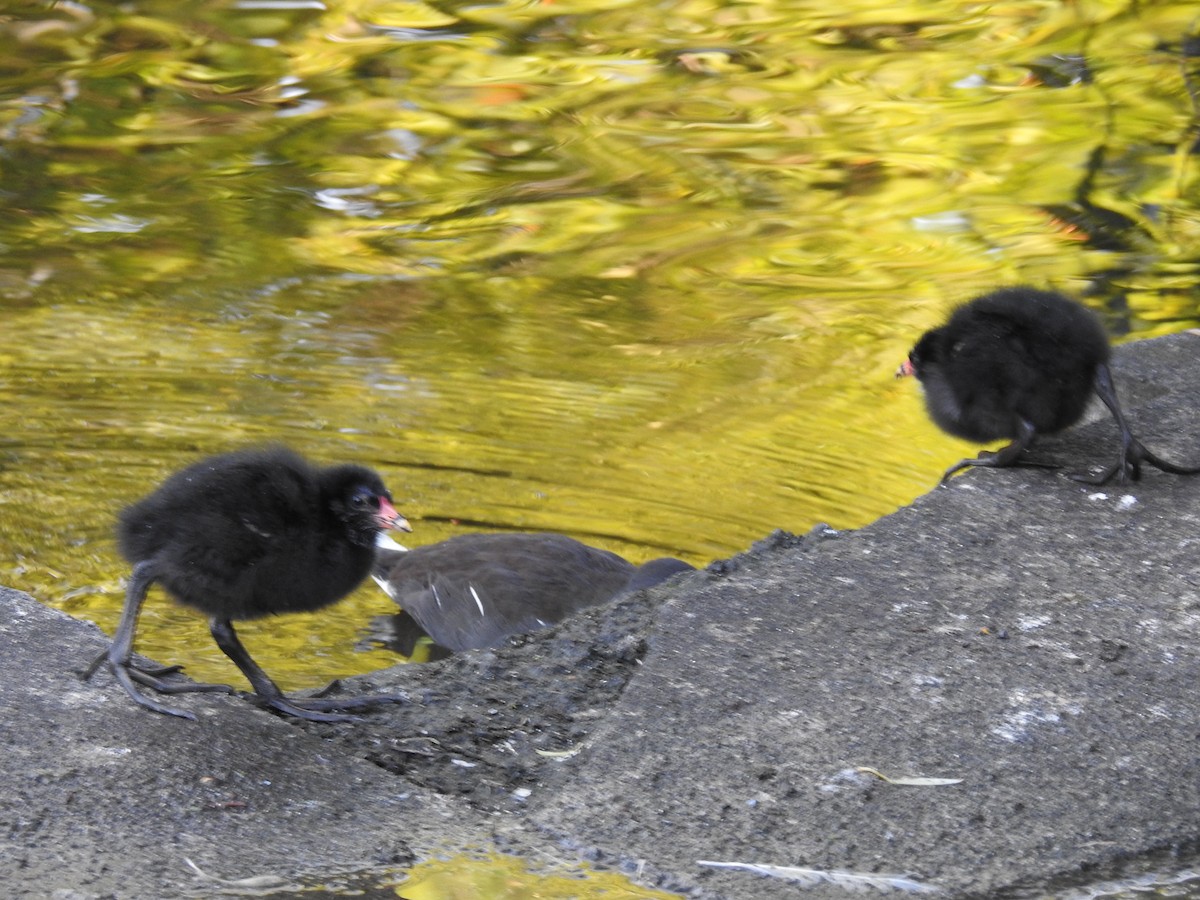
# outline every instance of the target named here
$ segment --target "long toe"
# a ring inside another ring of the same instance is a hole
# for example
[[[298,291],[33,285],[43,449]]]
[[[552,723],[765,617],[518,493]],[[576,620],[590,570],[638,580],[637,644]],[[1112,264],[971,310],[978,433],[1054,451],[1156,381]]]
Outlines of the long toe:
[[[266,706],[282,714],[307,721],[331,723],[337,723],[358,722],[362,720],[358,717],[344,714],[321,712],[307,709],[291,701],[285,697],[280,696],[275,698],[259,698]]]
[[[985,450],[977,457],[962,460],[946,470],[938,484],[945,485],[954,474],[964,469],[973,467],[990,468],[1041,468],[1057,470],[1062,468],[1061,464],[1052,461],[1031,459],[1019,455],[1007,454],[1000,452],[994,453]]]
[[[1144,461],[1165,472],[1182,475],[1200,474],[1200,466],[1183,466],[1164,459],[1155,454],[1139,442],[1135,442],[1137,452],[1138,461]]]
[[[134,669],[148,675],[159,677],[182,672],[184,668],[182,664],[177,664],[168,666],[164,665],[150,666],[139,666],[129,662],[129,668]]]
[[[143,671],[130,667],[129,674],[136,681],[160,693],[169,695],[189,693],[219,693],[228,695],[235,693],[235,689],[229,685],[212,683],[201,683],[189,681],[165,681]]]
[[[133,680],[160,693],[169,695],[185,693],[195,693],[210,692],[228,694],[234,693],[234,688],[224,684],[200,683],[187,680],[166,680],[160,676],[173,674],[181,670],[183,666],[153,666],[139,667],[131,662],[123,664],[112,664],[115,668],[119,666]]]
[[[1185,475],[1200,474],[1200,466],[1183,466],[1164,459],[1151,451],[1136,439],[1131,439],[1130,443],[1124,448],[1118,460],[1097,474],[1077,473],[1070,476],[1073,480],[1083,483],[1097,485],[1105,484],[1116,478],[1117,484],[1125,484],[1131,481],[1139,481],[1141,474],[1141,465],[1145,463],[1170,474]]]
[[[196,717],[193,713],[169,707],[151,698],[147,697],[137,690],[134,680],[145,683],[144,679],[154,678],[125,665],[109,663],[109,666],[114,676],[129,696],[139,705],[158,713],[195,721]],[[148,686],[154,687],[152,683]]]
[[[382,694],[354,697],[333,698],[319,697],[289,698],[289,702],[301,708],[320,711],[359,710],[368,709],[382,705],[390,704],[411,703],[411,698],[405,694]]]
[[[986,450],[981,450],[976,457],[963,459],[946,470],[940,480],[938,485],[945,485],[957,472],[974,467],[1003,467],[1012,464],[1002,459],[999,452]]]
[[[1122,465],[1122,462],[1117,462],[1096,473],[1081,472],[1077,473],[1069,473],[1067,477],[1076,482],[1097,486],[1106,484],[1110,481],[1120,472],[1118,483],[1124,484],[1130,480],[1130,473],[1127,466]],[[1132,480],[1137,480],[1136,469]]]
[[[943,486],[947,484],[953,476],[960,471],[978,464],[975,459],[963,459],[946,470],[939,481],[939,486]]]

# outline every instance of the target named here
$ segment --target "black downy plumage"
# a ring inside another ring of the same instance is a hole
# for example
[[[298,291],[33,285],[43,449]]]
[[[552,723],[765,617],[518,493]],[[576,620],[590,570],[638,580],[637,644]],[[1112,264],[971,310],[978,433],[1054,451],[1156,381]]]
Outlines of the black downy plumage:
[[[373,565],[376,537],[385,528],[411,529],[392,506],[390,495],[376,472],[353,464],[318,469],[284,447],[223,454],[204,459],[168,477],[156,491],[122,511],[117,529],[120,551],[133,566],[122,616],[110,648],[87,669],[87,678],[104,662],[134,701],[156,712],[193,719],[193,714],[169,707],[138,692],[134,681],[165,694],[201,691],[233,692],[231,687],[164,679],[181,666],[140,669],[130,661],[138,614],[151,585],[157,582],[176,600],[207,615],[212,638],[246,676],[262,703],[285,714],[315,721],[343,721],[350,717],[322,712],[363,707],[394,698],[289,699],[251,658],[234,631],[232,621],[322,608],[342,598],[364,580]]]
[[[996,290],[975,299],[954,311],[945,325],[923,334],[896,375],[915,375],[922,385],[929,414],[937,425],[952,435],[978,442],[1007,439],[1012,443],[998,451],[963,460],[948,469],[940,480],[944,483],[956,472],[974,466],[1048,465],[1023,459],[1037,435],[1059,432],[1080,420],[1094,392],[1112,412],[1120,431],[1121,449],[1118,460],[1098,473],[1070,476],[1085,483],[1104,484],[1116,476],[1121,483],[1139,479],[1143,462],[1173,474],[1197,474],[1200,468],[1183,466],[1164,460],[1144,446],[1132,433],[1119,405],[1109,366],[1110,346],[1099,320],[1091,311],[1060,293],[1021,286]]]

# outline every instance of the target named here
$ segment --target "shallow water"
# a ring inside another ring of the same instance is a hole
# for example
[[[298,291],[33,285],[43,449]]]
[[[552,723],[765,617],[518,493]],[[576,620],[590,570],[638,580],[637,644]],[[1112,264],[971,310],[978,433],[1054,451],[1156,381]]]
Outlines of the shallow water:
[[[1028,281],[1082,295],[1122,340],[1198,325],[1197,82],[1195,5],[1189,3],[925,2],[616,3],[585,0],[431,5],[381,0],[291,4],[196,1],[129,5],[29,4],[0,18],[0,434],[0,580],[112,631],[127,573],[110,536],[115,512],[198,455],[280,440],[321,461],[352,460],[378,467],[423,544],[469,529],[556,530],[641,560],[668,552],[698,564],[738,552],[774,528],[860,527],[932,488],[945,465],[978,449],[943,437],[926,420],[915,385],[891,377],[913,341],[955,304],[993,285]],[[367,587],[333,610],[242,625],[250,651],[288,690],[397,661],[362,638],[368,621],[392,604]],[[243,684],[194,616],[156,595],[144,610],[138,649],[204,679]]]
[[[302,895],[313,900],[351,896],[379,900],[395,897],[411,900],[566,900],[669,900],[683,895],[638,886],[618,873],[597,871],[586,865],[544,864],[536,865],[505,855],[461,852],[399,872],[371,875],[351,875],[321,884],[293,885],[278,892],[263,892],[264,897],[281,898]]]

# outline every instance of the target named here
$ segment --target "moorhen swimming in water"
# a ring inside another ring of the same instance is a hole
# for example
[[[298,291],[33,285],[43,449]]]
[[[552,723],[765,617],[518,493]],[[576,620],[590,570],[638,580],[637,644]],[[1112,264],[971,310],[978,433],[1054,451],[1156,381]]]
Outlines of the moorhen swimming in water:
[[[550,626],[575,612],[657,584],[678,572],[695,570],[687,562],[666,556],[636,567],[615,553],[595,548],[560,534],[538,533],[463,534],[432,545],[406,550],[388,540],[382,541],[372,575],[384,590],[438,645],[453,651],[493,647],[508,637]]]
[[[157,581],[178,602],[208,614],[211,634],[222,651],[241,669],[263,704],[285,714],[315,721],[346,721],[349,717],[320,711],[357,708],[397,698],[382,697],[330,700],[288,699],[245,650],[231,622],[281,613],[314,610],[338,601],[361,583],[372,569],[377,535],[386,527],[410,531],[407,521],[393,508],[389,493],[375,471],[352,464],[318,469],[284,447],[211,456],[170,476],[154,492],[121,512],[117,531],[121,552],[133,565],[122,616],[110,648],[84,672],[86,679],[104,662],[134,701],[156,712],[194,719],[191,713],[168,707],[136,691],[134,681],[166,694],[200,691],[233,692],[230,686],[167,681],[161,677],[179,670],[180,666],[140,669],[130,661],[138,614],[150,586]]]
[[[1006,438],[1013,442],[998,451],[960,461],[946,471],[940,482],[945,483],[954,473],[971,466],[1048,465],[1021,459],[1037,435],[1060,431],[1079,421],[1093,393],[1098,395],[1112,413],[1120,430],[1121,448],[1119,460],[1096,475],[1071,475],[1077,481],[1103,485],[1116,475],[1121,483],[1139,478],[1142,462],[1174,474],[1200,474],[1200,467],[1183,467],[1160,458],[1134,437],[1119,406],[1109,367],[1110,344],[1096,315],[1061,293],[1020,286],[991,291],[958,308],[944,325],[923,334],[896,375],[915,375],[922,385],[929,415],[944,431],[964,439],[983,442]]]

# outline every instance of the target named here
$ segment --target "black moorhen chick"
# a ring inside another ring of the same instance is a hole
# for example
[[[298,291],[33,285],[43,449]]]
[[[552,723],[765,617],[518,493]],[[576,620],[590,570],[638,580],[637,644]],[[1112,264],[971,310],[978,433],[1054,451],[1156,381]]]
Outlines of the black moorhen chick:
[[[683,560],[663,557],[636,567],[615,553],[592,547],[560,534],[501,533],[460,535],[438,543],[410,550],[380,545],[373,576],[383,589],[438,645],[454,651],[496,646],[507,637],[547,627],[586,607],[602,604],[619,596],[653,586],[679,572],[695,569]]]
[[[956,472],[971,466],[1052,465],[1021,459],[1037,435],[1058,432],[1079,421],[1094,391],[1111,411],[1121,432],[1120,459],[1096,475],[1073,475],[1074,480],[1103,485],[1116,475],[1121,483],[1139,478],[1142,462],[1174,474],[1196,474],[1200,467],[1182,467],[1158,457],[1134,437],[1121,411],[1109,368],[1110,346],[1099,320],[1091,311],[1060,293],[1019,286],[997,290],[974,299],[955,311],[945,325],[923,334],[896,375],[915,375],[923,386],[928,412],[937,425],[952,435],[979,442],[1008,438],[1013,442],[995,453],[985,452],[952,465],[941,478],[943,484]]]
[[[122,616],[110,648],[85,671],[85,679],[105,662],[129,695],[140,705],[161,713],[194,719],[192,714],[165,706],[135,690],[134,681],[166,694],[199,691],[233,692],[229,686],[166,681],[162,677],[182,667],[142,669],[130,662],[137,618],[149,587],[156,581],[179,602],[205,613],[216,645],[242,670],[262,703],[280,712],[312,721],[345,721],[350,717],[319,712],[360,707],[395,698],[378,697],[341,700],[289,699],[250,657],[235,632],[231,621],[322,608],[349,594],[371,572],[377,535],[386,527],[410,531],[407,521],[392,507],[390,495],[376,472],[354,464],[318,469],[285,447],[229,453],[207,458],[168,477],[156,491],[121,512],[117,537],[122,554],[134,564]]]

